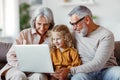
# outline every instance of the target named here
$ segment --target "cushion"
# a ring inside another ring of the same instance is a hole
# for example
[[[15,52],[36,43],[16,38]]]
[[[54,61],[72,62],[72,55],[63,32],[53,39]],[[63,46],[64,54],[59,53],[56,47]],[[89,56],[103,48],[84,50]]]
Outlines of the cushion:
[[[0,61],[6,61],[6,54],[9,50],[12,45],[12,43],[6,43],[0,42]]]
[[[120,41],[116,41],[115,44],[115,48],[114,53],[118,64],[120,67]]]

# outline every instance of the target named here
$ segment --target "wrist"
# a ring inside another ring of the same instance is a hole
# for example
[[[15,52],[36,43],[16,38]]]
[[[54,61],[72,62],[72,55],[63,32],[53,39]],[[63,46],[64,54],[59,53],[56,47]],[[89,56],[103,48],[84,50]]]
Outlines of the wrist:
[[[69,73],[72,75],[74,75],[76,72],[74,68],[70,68]]]

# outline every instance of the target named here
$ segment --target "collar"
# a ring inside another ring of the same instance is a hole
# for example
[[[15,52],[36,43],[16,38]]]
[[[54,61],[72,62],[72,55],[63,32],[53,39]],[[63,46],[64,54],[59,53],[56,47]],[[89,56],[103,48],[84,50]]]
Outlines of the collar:
[[[63,53],[71,50],[71,48],[62,49],[64,50],[62,51],[59,49],[61,48],[57,48],[57,50]]]
[[[32,28],[31,33],[31,34],[35,35],[33,34],[37,34],[37,32],[35,28]]]

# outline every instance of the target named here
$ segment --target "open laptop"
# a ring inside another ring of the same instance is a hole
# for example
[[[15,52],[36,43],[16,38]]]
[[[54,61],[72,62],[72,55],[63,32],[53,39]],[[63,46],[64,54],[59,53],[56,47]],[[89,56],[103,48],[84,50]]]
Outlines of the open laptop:
[[[40,45],[15,45],[15,49],[19,65],[19,69],[22,71],[27,72],[33,72],[48,73],[53,73],[54,71],[51,58],[49,48],[50,47],[46,44],[42,44]]]

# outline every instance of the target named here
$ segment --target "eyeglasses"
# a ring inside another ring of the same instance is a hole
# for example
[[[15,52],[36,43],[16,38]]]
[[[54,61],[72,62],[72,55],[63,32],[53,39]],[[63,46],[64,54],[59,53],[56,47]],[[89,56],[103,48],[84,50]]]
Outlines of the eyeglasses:
[[[76,25],[86,17],[84,17],[82,18],[77,21],[73,23],[70,22],[70,23],[72,26]]]

